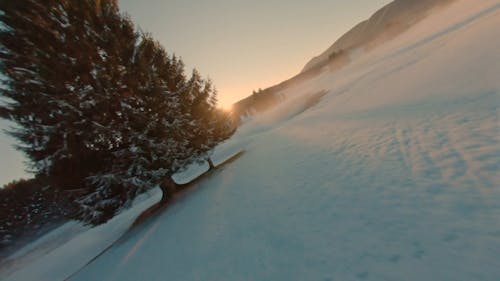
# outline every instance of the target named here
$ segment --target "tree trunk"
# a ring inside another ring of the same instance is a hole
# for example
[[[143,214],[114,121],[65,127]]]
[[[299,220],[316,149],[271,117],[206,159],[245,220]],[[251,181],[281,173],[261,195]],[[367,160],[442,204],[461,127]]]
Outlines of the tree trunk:
[[[215,165],[213,163],[210,157],[207,158],[207,159],[209,166],[209,170],[215,169]]]
[[[169,200],[177,189],[177,185],[171,177],[169,177],[163,181],[160,185],[160,187],[162,191],[162,197],[160,203],[163,204],[164,204],[169,201]]]

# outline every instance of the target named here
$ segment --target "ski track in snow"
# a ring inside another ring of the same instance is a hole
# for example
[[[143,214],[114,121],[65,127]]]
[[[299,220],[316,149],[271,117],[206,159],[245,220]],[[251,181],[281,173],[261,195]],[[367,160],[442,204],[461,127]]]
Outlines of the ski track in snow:
[[[287,100],[277,108],[249,121],[229,140],[216,149],[214,157],[245,149],[245,155],[203,183],[198,190],[112,248],[76,275],[72,280],[401,280],[499,280],[500,276],[500,126],[500,83],[498,77],[500,70],[500,39],[492,34],[500,24],[500,2],[459,0],[449,7],[431,16],[394,40],[358,57],[348,66],[337,72],[325,71],[316,77],[284,91]],[[324,92],[321,102],[309,108],[304,107],[312,94]]]

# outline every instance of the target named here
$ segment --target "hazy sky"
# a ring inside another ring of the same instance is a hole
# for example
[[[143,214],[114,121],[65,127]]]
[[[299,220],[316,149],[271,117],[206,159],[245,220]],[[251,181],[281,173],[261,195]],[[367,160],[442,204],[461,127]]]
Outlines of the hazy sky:
[[[340,36],[362,20],[366,19],[379,8],[392,1],[385,0],[209,0],[120,0],[121,9],[130,14],[133,20],[145,31],[151,32],[155,38],[161,42],[169,52],[181,55],[188,68],[196,67],[204,75],[212,78],[219,91],[219,104],[227,108],[233,103],[250,94],[253,89],[268,87],[291,77],[299,72],[308,60],[324,51]],[[13,140],[0,132],[0,186],[12,180],[28,176],[24,171],[23,156],[12,148]],[[0,129],[7,129],[7,123],[0,120]]]
[[[250,94],[253,89],[271,86],[299,73],[308,60],[324,51],[340,36],[362,20],[366,19],[379,8],[391,1],[387,0],[209,0],[120,0],[121,9],[130,14],[133,20],[144,30],[152,33],[169,52],[173,52],[181,56],[188,67],[196,67],[203,75],[212,78],[219,91],[219,104],[227,108],[233,103]]]

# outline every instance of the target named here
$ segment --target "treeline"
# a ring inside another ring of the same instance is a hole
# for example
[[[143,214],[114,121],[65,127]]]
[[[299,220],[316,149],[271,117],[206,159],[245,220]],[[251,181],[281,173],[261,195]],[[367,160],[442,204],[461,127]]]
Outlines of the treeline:
[[[210,80],[204,78],[195,70],[188,76],[181,58],[167,53],[163,47],[148,34],[138,31],[129,17],[121,13],[116,0],[20,0],[16,1],[0,1],[0,20],[3,25],[0,29],[0,62],[5,78],[0,89],[2,100],[0,116],[16,123],[19,127],[9,133],[19,141],[19,148],[30,160],[30,169],[38,176],[43,176],[52,190],[75,191],[79,196],[75,201],[78,207],[77,218],[95,224],[106,222],[123,208],[128,206],[137,195],[157,186],[163,187],[165,197],[169,196],[165,183],[174,174],[193,161],[203,161],[214,146],[231,135],[234,129],[229,117],[217,108],[217,92]]]
[[[3,186],[0,190],[0,260],[6,257],[2,255],[18,243],[25,240],[30,240],[30,237],[36,236],[61,223],[65,222],[68,218],[73,216],[77,210],[75,204],[69,199],[72,195],[57,189],[51,189],[47,184],[45,179],[38,177],[27,180],[19,180],[11,182]]]

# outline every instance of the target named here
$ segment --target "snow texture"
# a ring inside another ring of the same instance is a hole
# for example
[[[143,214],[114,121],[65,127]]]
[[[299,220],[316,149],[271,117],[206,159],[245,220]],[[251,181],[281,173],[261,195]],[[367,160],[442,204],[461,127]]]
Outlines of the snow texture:
[[[75,222],[69,222],[28,245],[11,256],[7,259],[15,262],[6,264],[9,266],[0,270],[0,279],[17,281],[42,280],[52,281],[57,280],[64,280],[82,267],[114,242],[131,226],[137,216],[152,205],[160,200],[161,196],[161,192],[158,188],[140,196],[133,202],[133,207],[117,216],[105,224],[94,228],[87,227]],[[75,231],[80,231],[80,233],[75,233]]]
[[[230,140],[215,149],[214,157],[244,149],[245,155],[202,183],[198,189],[130,237],[112,248],[77,274],[71,280],[419,280],[498,280],[500,273],[500,177],[500,120],[499,116],[500,94],[500,37],[492,35],[500,23],[500,3],[495,0],[459,0],[446,8],[429,16],[395,39],[368,52],[360,52],[352,63],[336,73],[325,69],[320,75],[282,91],[287,100],[277,108],[248,121]],[[8,280],[61,280],[66,274],[39,266],[30,266]],[[75,261],[87,244],[73,239],[61,248],[77,247]],[[318,93],[326,93],[316,105],[306,101]],[[42,258],[65,264],[67,260],[53,255]],[[75,267],[62,266],[66,273]],[[105,239],[107,233],[99,233],[99,239]],[[89,231],[81,235],[94,236]]]
[[[361,53],[352,64],[337,72],[326,71],[317,77],[284,91],[287,101],[279,108],[246,123],[235,136],[224,145],[245,148],[244,156],[204,183],[203,187],[165,213],[135,237],[112,249],[82,271],[74,280],[200,280],[495,280],[500,276],[500,209],[499,170],[500,166],[499,133],[500,37],[491,34],[500,24],[500,3],[496,1],[470,1],[457,2],[419,23],[396,39],[369,52]],[[290,105],[305,96],[322,91],[327,92],[320,103],[304,111]]]
[[[178,184],[185,184],[190,182],[209,170],[209,166],[208,162],[205,161],[201,163],[195,162],[189,165],[186,169],[179,172],[173,175],[173,177],[174,181]]]

